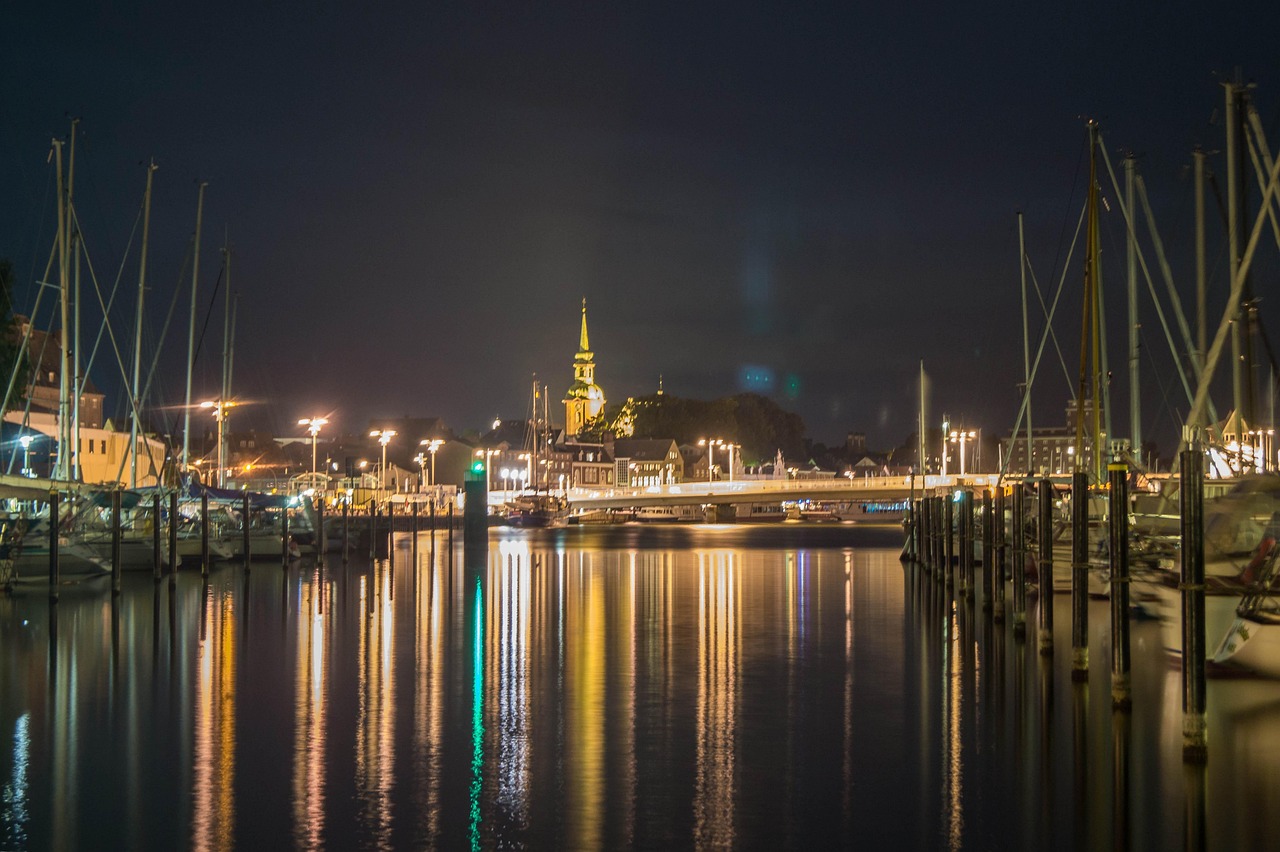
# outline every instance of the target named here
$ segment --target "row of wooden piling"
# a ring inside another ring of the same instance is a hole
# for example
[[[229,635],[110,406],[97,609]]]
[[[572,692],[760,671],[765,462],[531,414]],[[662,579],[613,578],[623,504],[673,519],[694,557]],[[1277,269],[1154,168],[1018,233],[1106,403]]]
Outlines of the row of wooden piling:
[[[979,534],[982,548],[982,611],[996,625],[1005,622],[1005,578],[1012,588],[1011,627],[1016,641],[1026,639],[1028,584],[1026,566],[1032,556],[1036,557],[1039,600],[1036,642],[1041,655],[1054,654],[1053,596],[1053,483],[1047,477],[982,491],[980,523],[975,524],[974,491],[964,488],[954,494],[927,496],[913,500],[908,525],[908,555],[937,583],[950,590],[958,603],[973,604],[975,588],[974,535]],[[1181,554],[1183,722],[1183,755],[1189,763],[1206,760],[1206,654],[1204,617],[1203,452],[1193,440],[1181,454]],[[1131,707],[1129,606],[1130,600],[1128,466],[1119,459],[1108,467],[1110,570],[1111,690],[1113,709],[1123,712]],[[1082,471],[1072,477],[1071,524],[1072,561],[1071,582],[1071,678],[1086,683],[1090,664],[1088,646],[1088,478]],[[1030,549],[1027,537],[1028,491],[1033,491],[1036,502],[1037,547]],[[1006,505],[1011,507],[1007,524],[1010,535],[1006,540]]]
[[[49,567],[50,601],[58,603],[61,583],[60,528],[61,493],[53,490],[50,494]],[[122,493],[114,490],[111,494],[111,587],[113,596],[120,595],[122,584]],[[178,568],[178,496],[175,491],[169,495],[168,551],[169,584],[175,584]],[[160,522],[162,499],[157,493],[153,505],[153,580],[159,584],[163,575]],[[209,495],[201,494],[201,574],[207,578],[211,562],[209,510]],[[243,496],[242,510],[244,519],[242,544],[245,569],[249,570],[252,556],[249,524],[249,496],[246,492]],[[371,500],[368,505],[370,536],[370,560],[375,559],[380,523],[380,512],[376,501]],[[323,501],[317,504],[316,561],[323,565],[326,549]],[[286,568],[290,561],[290,541],[289,514],[284,511],[281,523],[281,565]],[[349,562],[351,509],[350,503],[343,502],[343,564]],[[419,526],[419,506],[415,501],[412,508],[413,549],[415,558]],[[436,504],[433,499],[429,504],[429,529],[434,534],[437,524]],[[453,505],[451,501],[442,508],[446,518],[453,518]],[[392,516],[388,510],[386,532],[390,536]],[[450,544],[452,544],[453,526],[451,522],[447,524]],[[388,548],[388,558],[394,560],[394,548]]]

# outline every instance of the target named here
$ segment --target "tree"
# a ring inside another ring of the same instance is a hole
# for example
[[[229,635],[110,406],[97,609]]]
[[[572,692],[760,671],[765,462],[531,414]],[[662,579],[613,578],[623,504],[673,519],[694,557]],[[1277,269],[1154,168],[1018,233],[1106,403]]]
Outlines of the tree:
[[[10,377],[14,374],[16,366],[18,375],[13,385],[16,394],[26,387],[30,367],[25,363],[19,364],[19,353],[21,342],[21,332],[16,318],[12,312],[13,269],[10,260],[6,258],[0,258],[0,380],[7,388]],[[5,400],[6,406],[12,400]]]

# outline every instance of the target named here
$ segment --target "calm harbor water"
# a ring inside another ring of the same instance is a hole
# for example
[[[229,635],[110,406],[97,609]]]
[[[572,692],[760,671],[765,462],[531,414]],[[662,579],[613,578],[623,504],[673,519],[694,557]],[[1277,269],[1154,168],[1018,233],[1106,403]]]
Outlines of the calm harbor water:
[[[956,607],[899,563],[900,530],[842,525],[627,527],[491,532],[487,551],[468,554],[424,533],[414,562],[407,535],[398,535],[395,565],[354,554],[350,563],[232,566],[180,574],[175,586],[132,575],[114,603],[105,584],[68,590],[54,609],[42,589],[0,599],[0,849],[93,848],[840,848],[1267,848],[1280,830],[1280,684],[1248,680],[1210,682],[1210,761],[1206,769],[1184,769],[1180,749],[1180,675],[1162,653],[1156,623],[1134,623],[1134,708],[1128,715],[1110,711],[1106,603],[1095,601],[1090,618],[1093,667],[1087,688],[1069,683],[1069,599],[1055,598],[1058,653],[1047,660],[966,604]]]

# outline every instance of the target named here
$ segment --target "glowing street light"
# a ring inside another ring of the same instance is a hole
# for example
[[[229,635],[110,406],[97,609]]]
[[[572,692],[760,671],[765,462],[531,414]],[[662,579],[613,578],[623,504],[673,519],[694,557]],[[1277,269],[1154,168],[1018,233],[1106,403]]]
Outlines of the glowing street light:
[[[34,478],[34,472],[30,469],[29,458],[29,448],[35,437],[31,435],[23,435],[18,439],[22,446],[24,455],[23,462],[22,475],[29,478]]]
[[[394,430],[372,430],[369,437],[376,437],[381,445],[381,466],[379,478],[379,488],[385,488],[386,454],[386,448],[392,437],[398,433]]]
[[[741,446],[730,442],[725,442],[721,445],[728,450],[728,463],[729,473],[728,480],[733,483],[734,467],[734,451],[741,448]]]
[[[976,439],[977,435],[977,431],[952,430],[949,434],[951,443],[959,443],[960,449],[960,475],[965,475],[966,471],[965,456],[965,448],[966,442]]]
[[[435,458],[437,450],[446,442],[441,439],[424,439],[420,441],[420,446],[426,446],[431,457],[431,476],[428,485],[434,485],[436,476],[435,465]]]
[[[328,423],[327,418],[321,417],[299,419],[298,425],[308,426],[307,431],[311,434],[312,454],[312,477],[314,481],[317,470],[317,445],[318,435],[322,426]]]
[[[223,425],[229,409],[234,407],[238,404],[233,400],[219,398],[215,400],[207,400],[200,403],[200,408],[211,409],[217,424],[217,467],[216,484],[220,489],[224,484],[224,456]]]
[[[714,478],[714,447],[724,445],[723,439],[711,439],[703,438],[698,440],[698,446],[706,446],[708,450],[708,483],[712,482]]]

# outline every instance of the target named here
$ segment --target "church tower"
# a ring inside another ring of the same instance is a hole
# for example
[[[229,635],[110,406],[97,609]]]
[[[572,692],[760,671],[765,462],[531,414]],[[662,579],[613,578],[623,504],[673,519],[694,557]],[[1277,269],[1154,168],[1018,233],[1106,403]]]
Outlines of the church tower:
[[[574,381],[568,390],[564,400],[566,415],[565,436],[571,439],[581,431],[588,421],[601,413],[605,405],[604,391],[595,383],[593,354],[589,345],[586,312],[586,301],[584,297],[582,304],[582,315],[579,348],[574,357]]]

